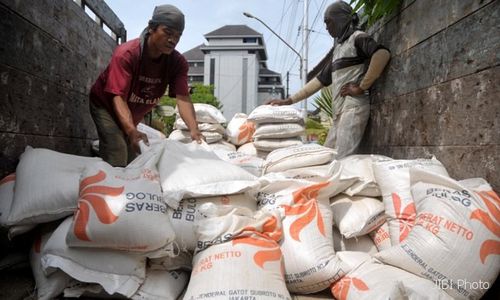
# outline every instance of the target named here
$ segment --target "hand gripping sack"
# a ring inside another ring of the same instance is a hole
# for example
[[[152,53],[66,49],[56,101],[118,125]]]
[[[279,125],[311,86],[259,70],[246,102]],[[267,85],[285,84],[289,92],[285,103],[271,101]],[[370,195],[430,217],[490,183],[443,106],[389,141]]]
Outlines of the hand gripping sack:
[[[379,200],[371,197],[354,196],[350,197],[344,194],[340,194],[330,199],[330,205],[333,215],[333,220],[339,229],[340,233],[346,238],[350,238],[367,234],[382,225],[386,220],[383,203]]]
[[[95,158],[85,157],[61,153],[46,149],[34,148],[27,146],[25,152],[21,155],[19,164],[16,169],[16,191],[8,219],[8,225],[40,224],[60,219],[70,215],[76,210],[79,190],[78,189],[80,176],[86,166],[103,161],[99,158]]]
[[[281,246],[285,263],[285,278],[288,290],[294,293],[314,293],[325,289],[333,282],[341,278],[345,273],[340,261],[335,255],[332,236],[332,215],[329,206],[329,198],[341,191],[342,186],[338,185],[340,174],[340,164],[333,162],[327,174],[321,181],[320,177],[305,179],[289,179],[278,173],[270,173],[260,179],[268,181],[259,191],[257,198],[263,209],[272,211],[277,210],[283,214],[283,238]]]
[[[164,151],[158,165],[163,193],[165,200],[170,207],[177,208],[181,199],[191,197],[201,197],[227,195],[241,193],[258,187],[259,183],[256,177],[239,167],[228,162],[222,160],[204,144],[199,145],[195,143],[185,145],[181,143],[167,140],[165,143]]]
[[[207,203],[200,208],[200,215],[206,218],[200,219],[196,227],[200,242],[193,261],[193,270],[186,293],[183,298],[187,300],[204,299],[224,300],[229,299],[258,299],[262,300],[291,299],[283,279],[283,260],[278,242],[282,236],[281,219],[280,214],[261,212],[254,213],[244,208],[218,207]]]
[[[279,106],[267,105],[263,105],[256,107],[249,115],[247,119],[257,124],[266,123],[299,123],[304,122],[305,117],[305,110],[300,110],[290,105]]]
[[[453,300],[445,292],[441,290],[430,281],[419,277],[400,269],[390,266],[384,265],[373,259],[366,261],[351,271],[339,281],[332,285],[331,291],[336,300],[377,300],[398,299],[421,300],[425,299],[440,300]]]
[[[383,198],[391,240],[391,245],[396,245],[403,241],[411,230],[415,222],[416,212],[410,189],[410,184],[409,171],[411,167],[416,167],[443,175],[448,176],[446,169],[436,158],[431,159],[399,160],[383,161],[374,163],[373,167],[376,180],[380,188]]]
[[[294,146],[278,149],[271,152],[266,158],[264,169],[264,173],[277,172],[293,169],[321,165],[330,163],[333,159],[335,152],[333,149],[316,144],[307,144],[303,145]]]
[[[205,203],[212,203],[216,205],[230,205],[236,207],[244,207],[253,211],[257,211],[257,204],[255,199],[246,194],[236,194],[234,195],[228,195],[211,197],[195,198],[186,198],[181,201],[177,209],[169,209],[169,218],[176,234],[176,241],[180,248],[192,251],[195,250],[197,241],[194,230],[194,225],[196,221],[197,213],[198,208]]]
[[[252,141],[255,130],[255,125],[252,121],[247,121],[247,115],[242,113],[236,113],[226,127],[226,134],[230,143],[238,146]]]
[[[444,176],[418,169],[411,168],[410,173],[412,192],[417,211],[416,223],[406,239],[400,244],[377,254],[376,257],[384,263],[392,265],[433,281],[455,299],[480,299],[487,289],[492,286],[500,270],[500,198],[489,188],[475,192],[456,181]]]
[[[108,294],[118,293],[127,297],[131,297],[139,288],[145,278],[146,258],[130,252],[105,249],[74,247],[68,247],[65,240],[68,233],[71,229],[72,218],[70,217],[61,223],[51,236],[42,250],[42,257],[41,259],[42,267],[46,275],[50,275],[59,269],[78,281],[90,283],[96,283],[102,286]]]
[[[80,185],[80,194],[76,213],[66,240],[69,247],[81,247],[104,248],[142,252],[150,252],[162,249],[168,250],[172,245],[175,235],[167,214],[167,206],[162,197],[158,173],[156,166],[162,147],[161,145],[142,154],[125,168],[115,168],[104,162],[90,166],[84,171]],[[162,256],[167,254],[154,254]]]

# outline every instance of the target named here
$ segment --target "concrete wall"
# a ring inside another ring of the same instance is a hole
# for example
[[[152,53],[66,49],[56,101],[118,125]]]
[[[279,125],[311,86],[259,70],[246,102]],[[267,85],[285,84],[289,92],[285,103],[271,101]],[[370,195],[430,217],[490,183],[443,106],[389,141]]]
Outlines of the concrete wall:
[[[20,155],[28,145],[53,149],[62,152],[83,155],[90,155],[89,142],[97,136],[88,111],[88,91],[100,72],[106,67],[116,43],[116,39],[125,40],[126,34],[122,23],[103,1],[41,0],[0,0],[0,177],[14,171]],[[97,23],[86,14],[82,7],[82,3],[92,8],[96,15]],[[116,36],[112,38],[100,27],[102,23],[115,32]]]
[[[400,12],[378,24],[371,31],[378,40],[392,50],[392,59],[384,75],[376,84],[372,93],[371,116],[362,147],[363,153],[380,153],[396,158],[410,158],[436,156],[447,168],[451,176],[457,179],[483,177],[491,183],[496,191],[500,191],[500,178],[497,174],[500,170],[500,83],[500,2],[489,0],[450,1],[446,0],[418,0],[414,1],[404,1]]]

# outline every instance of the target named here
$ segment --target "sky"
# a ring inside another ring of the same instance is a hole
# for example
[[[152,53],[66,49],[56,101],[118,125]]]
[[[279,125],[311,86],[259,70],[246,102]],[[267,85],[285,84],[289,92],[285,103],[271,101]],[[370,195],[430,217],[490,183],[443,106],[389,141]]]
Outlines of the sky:
[[[262,20],[298,52],[302,53],[302,35],[301,27],[304,14],[304,0],[167,0],[163,1],[151,0],[104,0],[124,24],[128,40],[138,37],[149,21],[155,6],[163,4],[172,4],[179,8],[185,15],[185,29],[176,50],[183,53],[203,43],[208,44],[203,35],[226,25],[246,25],[263,35],[268,57],[267,64],[269,69],[282,74],[283,85],[286,89],[286,72],[290,71],[290,95],[299,90],[302,84],[299,75],[299,57],[270,31],[258,21],[244,16],[242,12],[247,12]],[[326,54],[333,44],[333,40],[327,32],[323,20],[324,9],[334,0],[308,0],[308,26],[310,30],[308,53],[308,70],[312,69]],[[309,110],[314,109],[308,105]]]

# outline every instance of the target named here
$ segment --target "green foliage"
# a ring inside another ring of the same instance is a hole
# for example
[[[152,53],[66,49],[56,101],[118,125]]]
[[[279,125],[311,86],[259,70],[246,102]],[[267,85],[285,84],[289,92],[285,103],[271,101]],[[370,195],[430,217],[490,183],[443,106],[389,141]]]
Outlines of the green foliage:
[[[223,106],[214,95],[214,86],[212,85],[193,84],[193,93],[191,94],[191,98],[193,103],[204,103],[209,104],[221,110]],[[158,120],[165,125],[163,129],[155,128],[160,130],[168,136],[173,130],[173,126],[175,121],[175,116],[161,116],[156,109],[154,110],[153,117],[154,120]],[[176,105],[176,100],[166,95],[160,99],[160,105],[165,105],[175,107]]]
[[[318,137],[318,143],[322,145],[324,144],[329,129],[324,127],[321,123],[313,119],[307,117],[306,122],[306,133],[308,136],[313,135],[317,135]]]
[[[326,87],[321,90],[320,95],[316,96],[313,100],[314,100],[313,106],[318,109],[319,108],[330,120],[333,118],[332,99],[332,93],[330,87]]]
[[[355,12],[359,12],[362,8],[361,18],[366,18],[369,26],[373,25],[376,21],[387,15],[390,15],[400,4],[403,0],[350,0],[350,5],[355,4],[354,9]]]

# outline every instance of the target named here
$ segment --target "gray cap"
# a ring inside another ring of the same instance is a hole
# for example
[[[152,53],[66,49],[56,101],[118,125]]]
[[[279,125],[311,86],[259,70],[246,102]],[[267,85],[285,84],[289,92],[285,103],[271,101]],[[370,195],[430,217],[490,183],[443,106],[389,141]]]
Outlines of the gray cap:
[[[150,25],[155,24],[162,24],[181,33],[183,32],[185,24],[184,18],[184,14],[176,7],[172,5],[167,4],[165,5],[156,6],[153,12],[152,18],[149,22]]]

